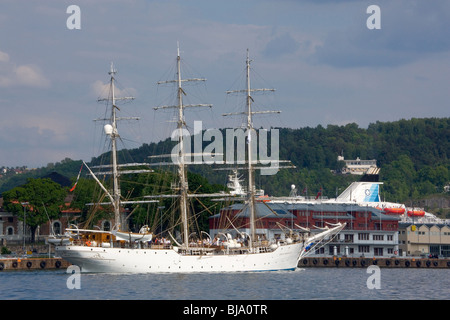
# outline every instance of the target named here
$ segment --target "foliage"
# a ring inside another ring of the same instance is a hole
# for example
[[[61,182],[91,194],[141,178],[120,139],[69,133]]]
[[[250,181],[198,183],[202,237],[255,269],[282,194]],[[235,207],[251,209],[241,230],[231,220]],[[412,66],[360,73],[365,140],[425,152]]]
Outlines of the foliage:
[[[402,120],[394,122],[377,122],[369,125],[367,129],[360,128],[354,123],[343,126],[328,125],[326,129],[319,125],[315,128],[288,129],[280,128],[280,158],[291,160],[298,168],[291,173],[290,181],[285,181],[282,188],[271,188],[271,182],[267,181],[265,188],[269,190],[282,190],[286,195],[291,182],[301,186],[316,183],[315,189],[319,180],[323,180],[323,190],[329,196],[334,196],[335,188],[345,187],[344,180],[332,178],[322,171],[325,168],[337,170],[343,166],[337,159],[337,155],[344,155],[346,159],[376,159],[378,165],[381,169],[381,179],[384,183],[382,197],[388,201],[404,202],[421,198],[434,193],[442,193],[444,186],[450,183],[450,118],[432,118],[418,119],[414,118],[410,120]],[[309,171],[317,180],[313,182],[303,170]],[[337,181],[343,184],[336,186]],[[298,176],[299,180],[295,181]]]
[[[0,255],[1,254],[5,254],[3,255],[10,254],[11,254],[11,252],[7,247],[3,246],[1,249]]]
[[[450,118],[430,118],[414,119],[372,123],[365,130],[354,123],[341,126],[335,125],[299,128],[300,129],[279,128],[280,144],[280,159],[292,160],[297,169],[283,169],[273,176],[256,176],[257,188],[263,188],[266,194],[277,196],[285,196],[289,194],[291,185],[296,184],[298,194],[314,196],[321,190],[323,195],[333,197],[340,193],[353,181],[358,180],[359,176],[333,174],[331,170],[340,170],[344,164],[336,159],[338,155],[344,155],[346,159],[376,159],[378,165],[381,169],[380,180],[384,182],[380,196],[387,201],[408,202],[443,193],[444,187],[450,183]],[[141,174],[128,177],[121,184],[123,197],[127,199],[163,192],[171,193],[170,186],[176,181],[173,173],[158,171],[151,174]],[[5,197],[23,191],[17,186],[24,184],[29,177],[37,178],[56,172],[75,179],[82,162],[65,159],[59,163],[0,180],[0,190]],[[190,192],[203,193],[222,191],[227,182],[227,171],[214,171],[211,166],[189,166]],[[173,208],[170,198],[156,204],[130,206],[130,224],[135,229],[144,224],[154,225],[162,219],[158,206],[165,206],[164,211]],[[170,153],[175,143],[167,139],[158,143],[144,144],[140,148],[119,151],[120,162],[145,162],[150,155]],[[72,206],[82,209],[82,219],[87,219],[91,209],[83,205],[102,193],[93,181],[81,178],[74,193],[74,200]],[[200,217],[196,217],[199,225],[204,229],[209,215],[217,212],[217,206],[205,197],[194,201],[193,206],[196,212],[202,212]],[[91,164],[97,164],[111,156],[107,153],[92,159]],[[22,214],[23,209],[19,204],[18,214]]]
[[[79,160],[76,161],[69,158],[66,158],[60,162],[54,163],[48,163],[46,167],[25,170],[25,167],[20,171],[24,173],[9,175],[0,179],[0,195],[5,191],[9,190],[17,186],[22,185],[26,183],[28,179],[33,178],[40,178],[48,176],[52,173],[57,173],[63,176],[68,177],[72,177],[77,175],[79,171],[82,162]]]
[[[66,192],[61,186],[50,179],[34,179],[30,178],[25,185],[15,188],[3,193],[4,201],[4,205],[7,210],[17,215],[21,221],[25,221],[27,225],[31,228],[32,234],[32,241],[34,241],[34,234],[37,227],[51,219],[55,219],[59,217],[61,205],[62,207]]]

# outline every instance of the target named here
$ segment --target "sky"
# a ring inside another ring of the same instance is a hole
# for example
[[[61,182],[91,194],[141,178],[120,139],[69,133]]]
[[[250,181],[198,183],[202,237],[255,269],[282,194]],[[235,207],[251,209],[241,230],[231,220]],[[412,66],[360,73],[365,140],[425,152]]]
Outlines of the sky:
[[[207,82],[186,86],[186,103],[211,103],[213,108],[193,111],[185,119],[191,129],[196,121],[202,121],[203,129],[233,127],[242,123],[242,119],[223,118],[221,113],[241,111],[244,107],[242,96],[228,95],[224,91],[243,89],[245,85],[245,61],[248,49],[251,61],[252,88],[276,88],[274,94],[254,95],[254,110],[282,110],[280,115],[260,116],[254,125],[297,128],[347,124],[354,122],[363,128],[377,121],[395,121],[401,119],[449,116],[450,68],[449,1],[401,0],[391,1],[315,0],[184,0],[151,1],[147,0],[38,0],[2,0],[0,4],[0,166],[13,167],[20,166],[39,167],[68,158],[75,160],[89,160],[101,152],[102,139],[98,137],[103,125],[92,120],[105,116],[105,105],[96,101],[106,95],[111,61],[117,70],[118,95],[134,96],[135,100],[119,105],[121,116],[140,116],[139,122],[127,121],[120,124],[119,131],[126,147],[131,148],[168,138],[175,125],[169,112],[155,111],[153,107],[169,104],[174,95],[173,88],[166,85],[157,86],[157,81],[174,79],[177,48],[179,42],[183,77],[207,78]],[[370,5],[378,5],[379,15],[367,10]],[[80,10],[77,16],[67,8],[75,4]],[[367,28],[375,22],[379,23],[380,29]],[[73,28],[78,22],[80,29]]]

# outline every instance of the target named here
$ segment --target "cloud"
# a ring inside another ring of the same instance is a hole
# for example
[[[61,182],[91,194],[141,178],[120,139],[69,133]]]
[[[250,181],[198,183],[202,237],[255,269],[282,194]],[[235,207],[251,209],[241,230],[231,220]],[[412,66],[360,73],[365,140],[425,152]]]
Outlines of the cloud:
[[[9,62],[9,55],[6,53],[0,51],[0,62]]]
[[[285,54],[290,54],[294,53],[299,48],[300,44],[288,33],[284,33],[268,42],[263,53],[266,57],[271,58],[277,58]]]
[[[109,82],[107,83],[103,83],[102,81],[98,80],[91,85],[92,92],[98,97],[102,99],[108,97],[109,95],[110,86]],[[136,96],[137,92],[137,90],[133,88],[127,88],[121,89],[117,87],[115,87],[115,94],[116,98],[123,97],[125,97]]]
[[[11,59],[8,54],[0,51],[0,87],[5,87],[20,86],[41,88],[45,88],[50,86],[50,82],[43,74],[39,67],[33,64],[23,65],[17,65],[9,60]]]
[[[316,54],[312,57],[314,62],[341,68],[356,67],[395,67],[411,63],[438,53],[450,51],[450,41],[447,24],[450,18],[450,1],[435,1],[432,6],[422,1],[399,1],[397,2],[381,2],[380,6],[381,12],[381,30],[369,30],[366,26],[366,20],[370,15],[365,13],[365,7],[361,4],[361,14],[357,16],[352,24],[344,28],[335,28],[330,31],[325,38],[322,46],[317,47]]]
[[[44,76],[38,67],[33,65],[21,65],[14,68],[15,82],[19,85],[29,86],[34,87],[48,87],[50,83],[48,79]]]

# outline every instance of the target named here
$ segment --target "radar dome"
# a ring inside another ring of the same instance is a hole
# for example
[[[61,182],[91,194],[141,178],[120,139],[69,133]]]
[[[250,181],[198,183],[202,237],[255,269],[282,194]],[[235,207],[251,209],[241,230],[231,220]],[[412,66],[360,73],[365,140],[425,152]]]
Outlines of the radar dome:
[[[104,127],[104,131],[106,135],[112,135],[113,131],[113,129],[112,125],[108,124],[107,123]]]

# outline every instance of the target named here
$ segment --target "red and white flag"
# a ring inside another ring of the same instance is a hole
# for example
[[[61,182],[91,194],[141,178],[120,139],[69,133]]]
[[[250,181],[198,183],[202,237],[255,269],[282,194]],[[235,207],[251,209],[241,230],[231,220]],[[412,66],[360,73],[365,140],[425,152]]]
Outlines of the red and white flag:
[[[71,188],[69,192],[73,192],[75,189],[81,174],[82,169],[83,165],[81,165],[79,173],[77,177],[77,179],[75,183],[72,188]]]
[[[317,194],[315,198],[316,201],[322,194],[322,188],[320,188],[320,190]]]

